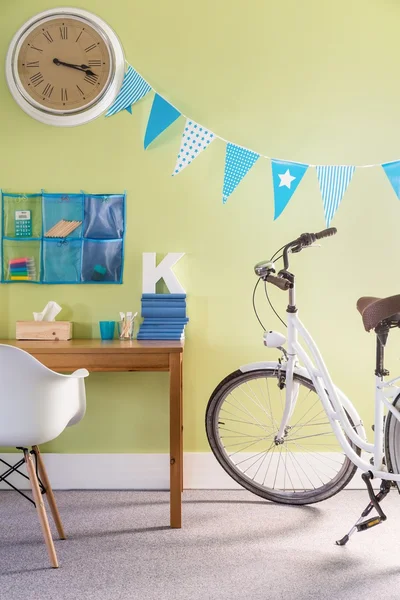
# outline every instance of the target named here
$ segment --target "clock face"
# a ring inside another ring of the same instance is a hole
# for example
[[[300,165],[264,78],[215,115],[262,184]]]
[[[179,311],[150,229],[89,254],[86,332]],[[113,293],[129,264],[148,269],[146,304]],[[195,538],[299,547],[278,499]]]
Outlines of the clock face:
[[[79,112],[95,104],[106,92],[113,75],[113,62],[107,41],[101,32],[84,19],[67,15],[59,15],[55,17],[46,18],[35,23],[26,31],[17,48],[16,65],[20,91],[28,101],[44,110],[55,114]]]

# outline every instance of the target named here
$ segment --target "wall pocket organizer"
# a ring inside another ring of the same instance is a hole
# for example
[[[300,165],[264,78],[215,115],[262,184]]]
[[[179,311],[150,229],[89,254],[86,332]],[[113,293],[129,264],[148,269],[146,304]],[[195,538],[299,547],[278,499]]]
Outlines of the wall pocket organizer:
[[[10,194],[2,192],[1,281],[5,283],[22,282],[27,283],[62,284],[95,283],[122,284],[124,252],[126,201],[126,194],[47,194]]]

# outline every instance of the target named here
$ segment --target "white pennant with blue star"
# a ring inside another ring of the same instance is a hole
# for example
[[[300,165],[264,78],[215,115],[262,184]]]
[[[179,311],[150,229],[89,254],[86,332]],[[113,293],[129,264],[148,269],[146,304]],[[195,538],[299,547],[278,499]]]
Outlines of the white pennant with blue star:
[[[308,168],[308,165],[298,163],[283,161],[273,160],[271,162],[273,180],[274,194],[274,221],[278,218],[289,202],[306,172]]]
[[[355,170],[355,166],[316,166],[316,169],[321,193],[323,201],[324,210],[326,223],[328,228],[332,219],[335,214],[351,180]]]
[[[227,144],[226,153],[223,192],[223,203],[225,204],[228,198],[236,188],[241,181],[259,158],[259,154],[236,145],[229,143]]]
[[[125,74],[121,89],[117,97],[105,116],[108,117],[113,115],[122,110],[126,110],[132,114],[131,106],[145,96],[152,88],[130,65],[127,71]]]
[[[387,163],[381,165],[386,174],[389,180],[391,185],[397,196],[400,200],[400,161],[395,161]]]

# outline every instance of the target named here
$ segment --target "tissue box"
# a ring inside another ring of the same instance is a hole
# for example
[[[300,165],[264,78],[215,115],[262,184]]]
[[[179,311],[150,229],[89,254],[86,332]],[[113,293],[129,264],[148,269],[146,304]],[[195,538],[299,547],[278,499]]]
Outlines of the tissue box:
[[[42,340],[65,341],[72,338],[72,322],[60,321],[47,322],[45,321],[16,321],[16,340]]]

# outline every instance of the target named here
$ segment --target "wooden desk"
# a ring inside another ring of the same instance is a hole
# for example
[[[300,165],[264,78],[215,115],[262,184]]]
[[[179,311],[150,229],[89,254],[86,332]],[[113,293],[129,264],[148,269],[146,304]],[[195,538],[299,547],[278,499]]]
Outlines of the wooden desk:
[[[172,528],[181,528],[181,495],[183,488],[183,419],[182,369],[183,343],[176,341],[122,341],[116,340],[108,341],[75,339],[68,341],[30,341],[0,340],[0,343],[12,345],[24,349],[48,367],[59,372],[71,372],[80,368],[86,368],[90,372],[154,371],[169,371],[170,375],[170,524]]]

